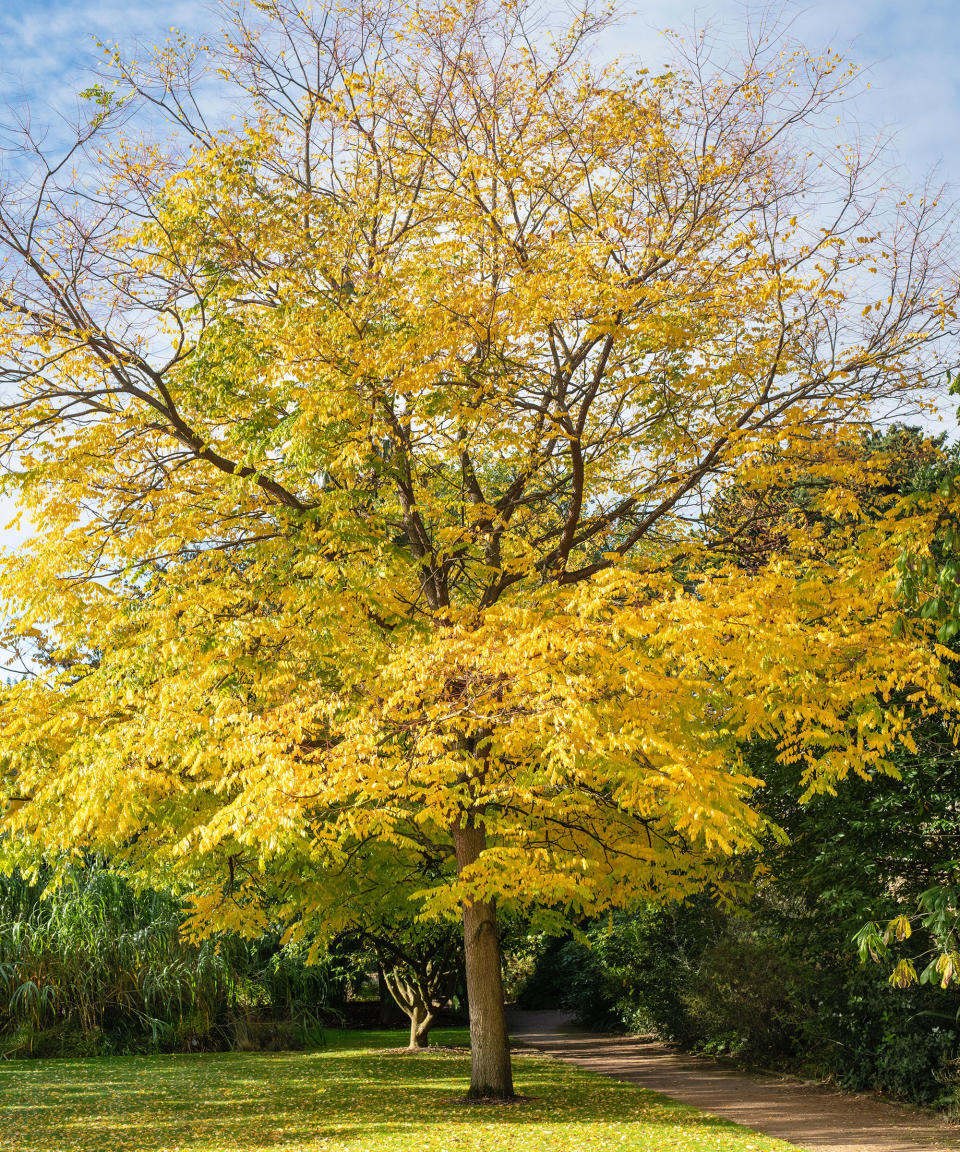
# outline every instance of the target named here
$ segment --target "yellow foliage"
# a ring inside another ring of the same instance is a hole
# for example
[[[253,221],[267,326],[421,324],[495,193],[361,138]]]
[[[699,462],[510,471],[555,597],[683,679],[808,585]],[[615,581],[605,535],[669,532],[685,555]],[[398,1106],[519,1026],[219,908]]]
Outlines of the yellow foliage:
[[[585,58],[593,17],[542,44],[525,37],[523,4],[438,5],[392,14],[375,6],[300,15],[265,5],[262,38],[234,28],[227,64],[212,57],[239,121],[215,131],[191,113],[181,85],[204,57],[174,44],[149,72],[116,58],[125,113],[65,212],[52,184],[40,189],[34,222],[3,207],[8,262],[0,276],[0,341],[17,397],[0,415],[18,497],[39,535],[2,565],[13,638],[32,653],[34,672],[3,695],[7,845],[19,852],[95,847],[197,890],[196,927],[259,925],[258,893],[269,890],[296,918],[319,908],[331,880],[376,844],[411,871],[424,914],[448,915],[466,899],[591,912],[641,896],[665,900],[726,882],[724,864],[766,835],[740,749],[752,740],[772,741],[808,795],[887,770],[917,716],[954,707],[943,660],[920,623],[891,636],[899,615],[893,564],[940,516],[949,497],[912,509],[868,499],[883,463],[860,450],[864,423],[876,402],[915,396],[950,329],[956,284],[936,266],[935,208],[902,206],[895,222],[863,221],[854,172],[828,227],[817,216],[822,191],[789,134],[842,92],[847,73],[833,56],[749,60],[741,78],[680,67],[658,76]],[[123,124],[161,76],[163,105],[192,148],[135,138]],[[747,556],[772,501],[804,484],[815,490],[818,519],[777,512],[775,536]],[[267,44],[310,44],[322,70],[306,78]],[[486,839],[474,856],[452,866],[455,833],[480,827]],[[890,299],[877,309],[862,282],[881,267]],[[924,262],[897,259],[912,243]],[[94,129],[114,131],[109,107]]]

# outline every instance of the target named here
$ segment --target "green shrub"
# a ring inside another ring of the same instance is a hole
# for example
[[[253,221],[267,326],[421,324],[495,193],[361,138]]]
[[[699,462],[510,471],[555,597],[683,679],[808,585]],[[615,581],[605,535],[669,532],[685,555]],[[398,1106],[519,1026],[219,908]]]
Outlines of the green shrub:
[[[180,937],[181,909],[169,893],[136,890],[122,877],[94,861],[67,869],[59,884],[30,883],[19,874],[0,878],[0,1054],[65,1056],[167,1051],[213,1051],[233,1046],[236,1016],[252,1012],[262,1019],[263,1047],[299,1046],[304,1026],[316,1025],[322,1014],[342,1001],[350,970],[332,956],[310,965],[305,952],[268,934],[254,942],[227,935],[192,944]]]
[[[755,897],[750,916],[722,914],[703,901],[672,908],[642,908],[595,922],[574,940],[555,941],[543,947],[519,1003],[531,1007],[567,1007],[587,1026],[649,1031],[709,1054],[730,1054],[756,1065],[788,1068],[829,1080],[849,1090],[880,1090],[898,1098],[955,1108],[960,1100],[957,1059],[960,1049],[957,993],[927,987],[903,991],[891,988],[882,969],[860,965],[838,928],[818,916],[802,916],[795,902],[777,902],[769,892]]]
[[[656,1031],[667,1038],[689,1043],[694,1031],[681,994],[704,949],[716,938],[721,919],[709,901],[700,898],[684,905],[648,906],[614,914],[588,927],[577,939],[551,940],[544,945],[533,971],[517,999],[521,1007],[562,1007],[571,1011],[579,1022],[593,1027],[637,1031]]]
[[[723,935],[705,949],[696,965],[690,969],[678,995],[685,1011],[686,1037],[709,1052],[725,1052],[753,1060],[770,1061],[798,1055],[798,1044],[810,990],[817,976],[792,957],[780,939],[756,934],[732,919]]]

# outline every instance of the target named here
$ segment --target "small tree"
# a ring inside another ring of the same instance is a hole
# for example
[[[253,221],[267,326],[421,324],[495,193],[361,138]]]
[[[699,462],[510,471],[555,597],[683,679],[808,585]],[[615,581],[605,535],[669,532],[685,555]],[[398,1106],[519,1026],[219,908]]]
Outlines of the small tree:
[[[390,994],[410,1021],[409,1049],[414,1050],[425,1048],[429,1045],[429,1033],[438,1013],[450,1002],[462,971],[462,959],[458,942],[450,930],[409,925],[365,933],[364,938],[372,947]]]
[[[304,12],[286,0],[265,0],[250,27],[242,10],[221,47],[173,42],[143,68],[113,55],[118,88],[99,88],[73,154],[50,160],[28,135],[0,196],[0,347],[5,388],[0,429],[11,483],[40,533],[2,569],[16,644],[40,639],[37,673],[4,697],[7,846],[25,851],[89,844],[198,888],[196,926],[245,924],[267,874],[296,915],[310,918],[330,871],[346,870],[366,844],[429,854],[441,863],[417,889],[422,917],[463,916],[475,1096],[512,1095],[496,923],[496,903],[592,912],[639,897],[659,900],[722,883],[722,860],[755,843],[762,822],[749,803],[756,781],[738,752],[745,739],[772,738],[813,789],[884,769],[910,718],[890,694],[909,690],[918,709],[945,706],[947,691],[923,627],[890,639],[897,604],[887,576],[898,548],[895,511],[864,535],[848,488],[849,445],[876,406],[916,398],[955,332],[956,279],[947,265],[950,213],[933,199],[878,194],[860,153],[824,143],[812,129],[848,87],[843,65],[760,36],[738,61],[714,67],[703,38],[659,77],[627,65],[593,66],[585,50],[608,17],[586,12],[552,35],[525,3],[363,3]],[[794,531],[755,573],[728,562],[730,538],[750,531],[736,519],[715,539],[704,516],[717,492],[793,469],[826,479],[820,499],[846,526],[827,543]],[[219,123],[202,109],[205,82],[224,85],[213,107],[239,116]]]

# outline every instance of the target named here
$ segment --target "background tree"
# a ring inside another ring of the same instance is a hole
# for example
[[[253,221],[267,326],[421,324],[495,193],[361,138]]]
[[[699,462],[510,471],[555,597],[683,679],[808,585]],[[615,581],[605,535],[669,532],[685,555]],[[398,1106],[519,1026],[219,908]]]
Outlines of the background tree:
[[[739,750],[749,739],[771,739],[810,792],[884,770],[919,711],[950,706],[938,659],[920,626],[891,639],[896,594],[886,576],[901,545],[896,514],[864,528],[848,488],[828,486],[820,500],[846,526],[825,542],[794,531],[774,562],[751,575],[700,529],[711,498],[773,468],[835,479],[851,467],[849,445],[878,404],[910,400],[937,371],[955,324],[948,209],[934,199],[876,194],[862,156],[812,131],[849,85],[844,65],[761,36],[734,62],[715,63],[701,38],[664,75],[591,63],[585,50],[607,16],[587,12],[553,34],[524,4],[367,4],[305,12],[281,0],[239,14],[220,47],[173,42],[144,67],[112,56],[118,88],[97,88],[75,152],[50,160],[28,137],[0,197],[2,428],[11,485],[41,533],[3,568],[14,641],[52,659],[4,699],[8,845],[24,852],[90,845],[196,888],[195,927],[246,925],[261,877],[303,861],[342,870],[364,844],[433,852],[448,863],[418,893],[426,918],[462,907],[475,1095],[510,1096],[495,902],[594,911],[644,895],[657,901],[723,882],[721,860],[755,844],[765,821],[749,804],[757,781]],[[207,79],[239,119],[221,123],[202,106]],[[291,879],[289,893],[311,915],[310,881]]]
[[[365,930],[358,939],[371,950],[381,971],[390,995],[410,1021],[409,1049],[414,1050],[429,1046],[429,1033],[438,1015],[449,1003],[462,976],[461,944],[448,925],[404,923],[394,923]]]
[[[434,849],[372,843],[353,843],[349,857],[336,866],[326,857],[318,868],[316,861],[287,852],[274,868],[243,893],[248,920],[272,915],[288,923],[287,939],[316,953],[332,946],[335,952],[351,951],[368,971],[377,968],[381,997],[390,997],[410,1021],[410,1049],[426,1048],[429,1043],[429,1032],[439,1014],[462,988],[464,974],[462,936],[450,918],[422,921],[420,892],[438,884],[449,883],[452,862]]]
[[[694,1050],[727,1054],[753,1066],[830,1080],[849,1091],[878,1091],[917,1103],[955,1109],[960,1093],[958,1074],[960,996],[953,981],[945,989],[935,964],[925,985],[899,989],[889,982],[898,961],[912,958],[918,976],[929,962],[933,933],[916,919],[909,939],[896,942],[896,919],[912,914],[923,891],[945,892],[944,861],[957,854],[956,821],[949,816],[957,785],[957,757],[950,734],[934,718],[916,734],[917,752],[897,755],[900,777],[849,781],[836,797],[821,795],[798,805],[795,771],[776,764],[775,748],[755,746],[750,758],[767,783],[758,802],[789,836],[789,842],[766,844],[758,859],[743,861],[745,885],[738,895],[721,907],[699,896],[682,904],[642,905],[580,924],[577,940],[561,937],[540,944],[532,977],[520,993],[520,1002],[534,1008],[564,1007],[592,1027],[650,1032]],[[853,938],[867,916],[895,924],[888,938],[891,963],[861,963]]]

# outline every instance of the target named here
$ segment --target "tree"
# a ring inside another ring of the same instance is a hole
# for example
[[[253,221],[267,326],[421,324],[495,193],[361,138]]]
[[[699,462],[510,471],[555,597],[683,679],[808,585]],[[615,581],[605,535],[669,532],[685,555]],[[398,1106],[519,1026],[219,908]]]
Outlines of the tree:
[[[948,887],[960,846],[960,833],[953,812],[958,762],[950,717],[934,714],[912,728],[913,751],[904,747],[895,752],[896,776],[848,781],[837,795],[818,795],[800,804],[796,765],[779,763],[776,744],[760,741],[744,749],[748,764],[765,785],[753,801],[789,839],[771,838],[755,856],[744,855],[738,864],[745,886],[721,910],[691,899],[683,905],[649,906],[600,918],[584,927],[591,946],[573,940],[542,951],[525,997],[551,987],[554,1001],[574,1010],[588,1022],[655,1029],[668,1038],[765,1062],[788,1060],[800,1073],[831,1077],[851,1090],[878,1089],[924,1103],[946,1100],[958,1039],[951,1027],[957,1008],[956,989],[893,993],[882,971],[858,965],[852,937],[867,915],[886,924],[888,944],[912,928],[902,917],[922,901],[925,921],[897,951],[918,954],[932,942],[940,946],[927,967],[926,981],[950,978],[948,935],[955,930],[956,891]],[[898,426],[865,438],[859,450],[870,469],[851,469],[853,493],[863,516],[882,518],[893,505],[906,516],[938,493],[957,470],[958,449],[915,429]],[[710,510],[713,532],[742,521],[752,526],[730,543],[738,564],[755,573],[783,551],[797,525],[821,539],[844,525],[826,514],[817,495],[825,485],[800,473],[778,487],[768,479],[754,489],[727,489]],[[860,936],[866,953],[892,954],[876,921]],[[893,978],[902,982],[911,971],[905,955]]]
[[[0,200],[2,426],[11,484],[40,534],[2,570],[14,638],[37,671],[4,698],[8,852],[90,845],[196,890],[194,926],[246,924],[261,884],[279,882],[294,920],[323,903],[311,885],[374,843],[443,861],[415,890],[424,919],[462,908],[475,1096],[511,1096],[495,906],[595,911],[638,897],[660,900],[723,883],[723,859],[755,843],[762,826],[739,748],[750,737],[773,739],[810,790],[829,789],[849,773],[883,772],[916,713],[950,704],[925,626],[891,637],[899,522],[894,512],[864,535],[850,491],[830,482],[818,498],[845,524],[825,545],[798,530],[753,574],[727,559],[739,522],[712,536],[703,515],[718,491],[790,472],[845,477],[860,428],[879,404],[915,399],[955,333],[956,281],[948,266],[950,212],[932,199],[873,193],[869,165],[811,130],[850,86],[847,68],[761,35],[738,61],[714,64],[702,38],[664,75],[590,62],[587,47],[608,16],[587,12],[553,33],[525,3],[367,3],[304,13],[286,0],[270,0],[237,17],[221,47],[174,41],[143,67],[112,54],[117,88],[97,87],[75,152],[52,161],[28,138]],[[212,83],[223,85],[211,107],[239,117],[219,122],[202,101]],[[890,694],[911,692],[910,715]]]
[[[451,1001],[462,966],[457,943],[449,929],[434,925],[394,924],[362,933],[361,937],[372,949],[390,995],[410,1021],[409,1049],[415,1050],[429,1046],[429,1033],[437,1015]]]
[[[353,845],[348,859],[335,866],[328,856],[319,868],[308,858],[287,850],[282,871],[263,878],[243,895],[248,920],[278,915],[289,924],[288,936],[309,945],[312,953],[332,944],[357,954],[363,963],[376,965],[382,1001],[389,995],[410,1021],[410,1050],[426,1048],[436,1016],[450,1001],[463,982],[463,950],[453,923],[449,919],[421,922],[417,891],[450,881],[451,862],[436,852],[373,843]],[[204,924],[197,923],[200,935]]]

